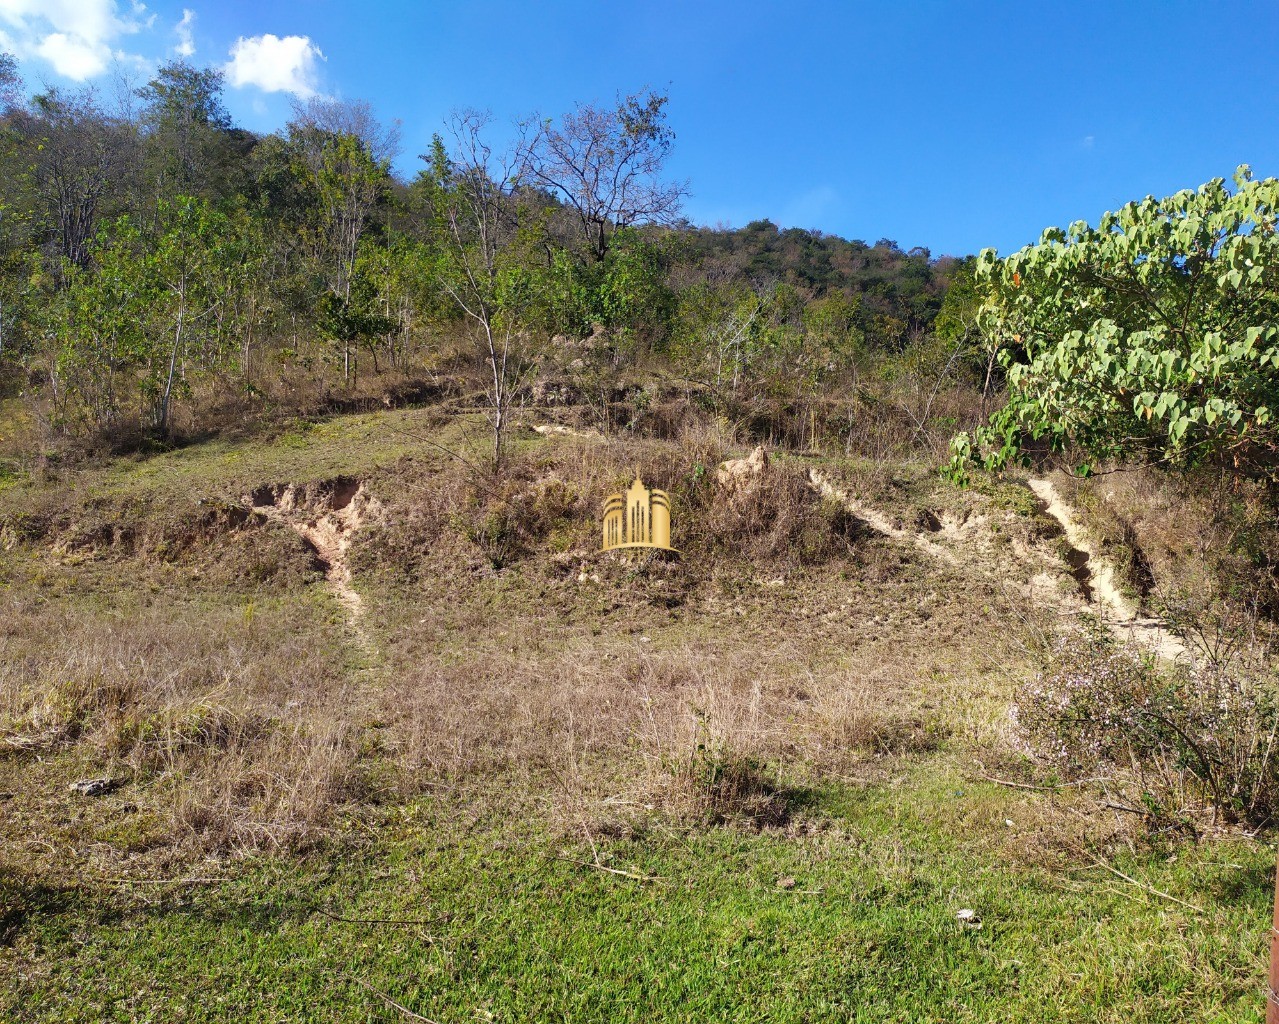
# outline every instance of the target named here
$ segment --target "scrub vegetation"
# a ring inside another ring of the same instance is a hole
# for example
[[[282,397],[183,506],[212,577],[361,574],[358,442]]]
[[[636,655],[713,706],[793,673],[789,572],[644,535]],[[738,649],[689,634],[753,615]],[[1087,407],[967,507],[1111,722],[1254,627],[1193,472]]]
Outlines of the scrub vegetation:
[[[696,227],[678,217],[686,186],[662,174],[672,135],[664,94],[642,93],[504,127],[473,111],[456,115],[410,181],[391,173],[397,138],[365,105],[312,101],[278,135],[257,137],[230,123],[216,72],[173,63],[118,112],[89,94],[46,93],[22,104],[8,63],[0,274],[0,1018],[28,1022],[79,1020],[1262,1021],[1278,787],[1272,645],[1279,541],[1268,459],[1272,346],[1258,322],[1274,302],[1272,182],[1219,183],[1060,233],[1013,257],[947,258],[756,223],[737,230]],[[600,503],[636,475],[670,493],[676,554],[597,551]],[[1135,251],[1143,304],[1113,296]],[[1175,328],[1148,322],[1178,294],[1186,300]],[[1196,216],[1212,236],[1157,224]]]

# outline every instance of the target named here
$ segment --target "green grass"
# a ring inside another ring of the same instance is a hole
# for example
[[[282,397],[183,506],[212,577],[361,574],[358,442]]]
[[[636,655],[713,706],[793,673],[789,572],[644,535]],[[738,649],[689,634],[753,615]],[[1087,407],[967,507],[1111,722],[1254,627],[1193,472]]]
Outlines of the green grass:
[[[804,819],[818,826],[807,835],[651,827],[635,837],[596,842],[605,866],[658,879],[644,882],[580,866],[594,857],[588,845],[554,842],[528,824],[468,819],[463,809],[421,802],[397,809],[378,840],[358,850],[296,862],[267,859],[222,884],[49,888],[0,882],[11,943],[0,951],[0,1016],[11,1021],[390,1021],[404,1018],[359,981],[435,1021],[1125,1021],[1259,1021],[1272,851],[1240,840],[1121,860],[1122,871],[1206,910],[1202,916],[1092,868],[1065,876],[994,856],[983,815],[1016,812],[1027,800],[918,771],[898,786],[823,788]],[[954,915],[967,906],[982,915],[981,930],[964,929]]]

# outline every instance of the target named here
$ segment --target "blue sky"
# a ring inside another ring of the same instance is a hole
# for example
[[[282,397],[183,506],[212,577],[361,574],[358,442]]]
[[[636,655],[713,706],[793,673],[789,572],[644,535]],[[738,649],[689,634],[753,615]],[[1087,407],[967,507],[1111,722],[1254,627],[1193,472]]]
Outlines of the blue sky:
[[[108,86],[114,68],[144,78],[157,62],[189,50],[192,62],[228,67],[227,104],[245,127],[268,132],[283,124],[293,92],[369,99],[384,117],[402,121],[403,153],[397,166],[409,175],[451,108],[489,108],[501,124],[536,111],[553,116],[579,101],[597,101],[646,86],[670,90],[669,119],[678,136],[670,175],[691,181],[690,220],[738,226],[765,216],[781,224],[959,254],[990,245],[1005,253],[1035,239],[1044,226],[1096,217],[1128,199],[1196,185],[1248,161],[1258,175],[1279,174],[1279,4],[1268,2],[879,2],[541,2],[501,0],[474,3],[196,0],[0,0],[0,45],[17,53],[29,82]]]

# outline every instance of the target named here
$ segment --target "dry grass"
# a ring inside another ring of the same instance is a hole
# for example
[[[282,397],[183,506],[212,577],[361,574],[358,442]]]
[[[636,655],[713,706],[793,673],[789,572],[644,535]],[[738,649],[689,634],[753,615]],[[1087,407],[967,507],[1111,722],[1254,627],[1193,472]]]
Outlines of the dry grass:
[[[50,600],[12,587],[5,594],[0,642],[0,735],[10,761],[61,753],[70,755],[69,768],[128,786],[135,802],[154,806],[174,844],[196,849],[294,842],[324,820],[352,790],[360,708],[346,675],[343,653],[317,629],[311,602],[210,603],[161,591],[112,589],[109,604],[99,603],[107,580],[82,572],[76,597]]]
[[[1108,554],[1121,566],[1132,591],[1150,606],[1187,621],[1221,620],[1239,625],[1243,619],[1279,619],[1279,514],[1260,485],[1206,471],[1189,478],[1147,469],[1114,474],[1074,484],[1068,493],[1089,513],[1090,525],[1104,538]]]
[[[656,808],[683,818],[756,817],[749,806],[753,793],[726,789],[725,777],[738,777],[746,768],[776,789],[801,786],[830,773],[849,775],[876,757],[932,749],[946,730],[912,705],[902,679],[850,670],[827,672],[794,646],[783,645],[764,652],[754,645],[702,641],[653,652],[646,636],[622,644],[576,644],[567,651],[513,659],[496,651],[458,663],[436,662],[411,673],[389,698],[398,715],[389,732],[397,738],[396,761],[428,781],[464,787],[497,779],[517,804],[532,799],[546,800],[562,819],[584,808]]]
[[[164,849],[176,854],[308,844],[344,818],[376,818],[378,804],[441,788],[465,794],[473,808],[538,815],[564,829],[622,824],[652,812],[690,823],[784,824],[826,780],[879,777],[887,767],[955,743],[981,746],[1000,742],[1004,701],[1022,658],[1003,620],[1010,600],[998,571],[972,574],[876,534],[807,487],[802,464],[781,458],[756,482],[730,499],[716,489],[713,470],[730,452],[719,430],[702,423],[676,441],[521,437],[502,473],[483,473],[439,453],[399,458],[358,478],[385,510],[356,534],[347,558],[366,613],[351,629],[304,545],[284,525],[238,514],[227,502],[282,478],[234,477],[221,459],[203,492],[192,461],[183,462],[185,498],[171,492],[149,503],[128,479],[113,482],[113,494],[89,499],[44,495],[32,528],[20,537],[0,634],[0,724],[9,752],[0,756],[0,784],[24,791],[4,831],[57,845],[73,812],[98,850]],[[596,556],[599,503],[637,471],[672,494],[679,558]],[[933,514],[935,483],[907,482],[870,463],[854,460],[841,468],[859,492],[887,500],[903,523]],[[105,802],[67,805],[67,781],[106,774],[125,784]],[[14,783],[37,754],[48,759],[38,788]],[[121,840],[120,808],[137,805],[140,825]],[[101,532],[111,521],[128,524],[131,542]]]

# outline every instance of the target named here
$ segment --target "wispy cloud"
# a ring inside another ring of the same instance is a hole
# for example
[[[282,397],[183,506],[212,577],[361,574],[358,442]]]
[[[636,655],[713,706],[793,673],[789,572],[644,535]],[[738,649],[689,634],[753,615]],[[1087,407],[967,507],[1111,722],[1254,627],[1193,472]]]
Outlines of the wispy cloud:
[[[180,40],[175,48],[175,53],[184,58],[192,56],[196,51],[194,40],[194,24],[197,16],[193,10],[184,8],[182,18],[175,27],[174,31]]]
[[[1093,148],[1096,137],[1090,134],[1083,137],[1080,143],[1081,148],[1088,150]]]

